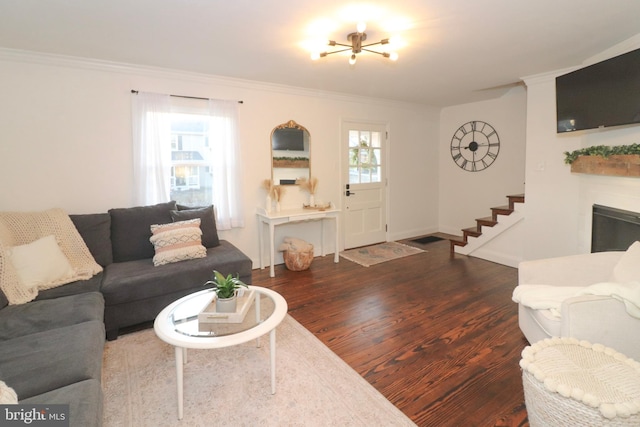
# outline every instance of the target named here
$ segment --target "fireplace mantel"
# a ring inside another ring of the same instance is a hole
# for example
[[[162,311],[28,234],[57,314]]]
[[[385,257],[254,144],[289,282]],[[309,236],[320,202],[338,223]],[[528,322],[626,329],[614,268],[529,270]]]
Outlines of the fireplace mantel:
[[[606,158],[599,156],[579,156],[576,160],[571,163],[571,173],[578,173],[631,177],[640,177],[640,155],[633,154],[627,155],[612,155]]]

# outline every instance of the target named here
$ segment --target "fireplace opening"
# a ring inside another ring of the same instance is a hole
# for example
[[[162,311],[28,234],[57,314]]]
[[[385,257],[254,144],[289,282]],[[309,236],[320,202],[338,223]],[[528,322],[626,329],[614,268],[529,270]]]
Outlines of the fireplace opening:
[[[591,252],[616,251],[624,251],[634,242],[640,239],[640,213],[623,210],[594,204],[592,215],[592,233]]]

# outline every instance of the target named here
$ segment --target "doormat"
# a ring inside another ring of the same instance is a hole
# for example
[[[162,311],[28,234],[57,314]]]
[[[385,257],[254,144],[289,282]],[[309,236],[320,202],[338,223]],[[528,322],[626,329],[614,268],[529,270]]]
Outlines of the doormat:
[[[428,236],[424,237],[412,240],[412,242],[423,244],[432,243],[432,242],[444,240],[443,238],[435,236]]]
[[[365,247],[352,249],[341,252],[339,255],[346,259],[366,267],[392,260],[424,252],[424,250],[396,242],[387,242]]]

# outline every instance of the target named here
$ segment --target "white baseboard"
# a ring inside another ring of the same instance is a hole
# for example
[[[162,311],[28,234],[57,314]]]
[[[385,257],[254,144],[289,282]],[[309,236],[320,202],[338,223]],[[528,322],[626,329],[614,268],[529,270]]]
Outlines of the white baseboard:
[[[439,231],[437,227],[429,227],[424,229],[418,229],[406,231],[399,233],[389,233],[388,236],[389,241],[394,241],[413,238],[416,237],[435,233]]]

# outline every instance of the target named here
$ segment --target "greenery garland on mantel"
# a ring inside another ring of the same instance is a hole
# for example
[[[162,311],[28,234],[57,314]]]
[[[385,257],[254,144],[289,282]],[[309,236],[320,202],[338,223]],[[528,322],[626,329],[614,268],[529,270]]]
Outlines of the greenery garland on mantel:
[[[566,164],[572,164],[579,156],[600,156],[604,158],[607,158],[612,155],[640,155],[640,144],[630,144],[632,145],[614,146],[606,146],[602,145],[589,147],[569,152],[564,152]]]

